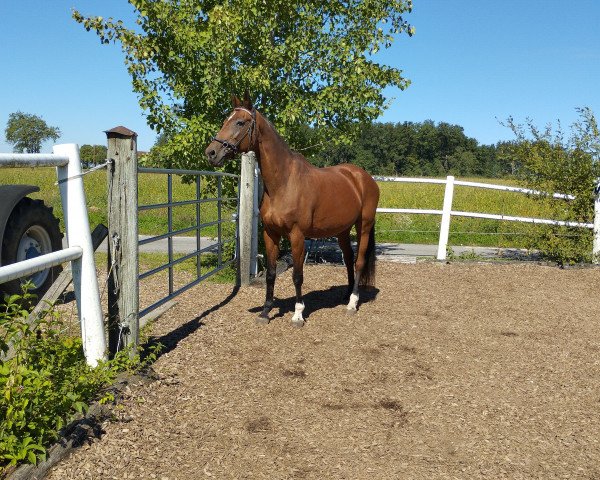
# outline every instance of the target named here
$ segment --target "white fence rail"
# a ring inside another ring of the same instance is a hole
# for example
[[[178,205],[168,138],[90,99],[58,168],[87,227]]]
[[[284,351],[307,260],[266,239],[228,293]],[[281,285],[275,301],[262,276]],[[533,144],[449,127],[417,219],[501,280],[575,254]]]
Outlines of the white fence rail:
[[[93,366],[106,357],[106,347],[103,320],[91,237],[81,170],[78,146],[73,143],[53,146],[53,154],[0,154],[0,167],[33,167],[52,166],[56,167],[68,242],[68,248],[16,263],[0,267],[0,283],[30,275],[67,261],[71,261],[74,288],[76,297],[84,350],[87,363]]]
[[[556,193],[551,194],[544,192],[522,188],[466,181],[457,181],[453,176],[449,176],[445,179],[437,179],[402,177],[390,177],[374,176],[375,181],[384,182],[423,183],[438,184],[445,184],[445,190],[442,210],[394,208],[381,207],[377,209],[377,213],[397,213],[441,215],[441,220],[437,255],[437,259],[442,260],[446,259],[446,254],[451,217],[458,216],[540,224],[546,224],[590,229],[594,229],[593,253],[594,261],[597,262],[600,255],[600,182],[596,190],[594,223],[582,223],[536,218],[509,216],[508,215],[458,211],[452,210],[452,206],[455,186],[461,186],[499,190],[534,195],[550,195],[558,199],[571,200],[575,198],[571,195]]]

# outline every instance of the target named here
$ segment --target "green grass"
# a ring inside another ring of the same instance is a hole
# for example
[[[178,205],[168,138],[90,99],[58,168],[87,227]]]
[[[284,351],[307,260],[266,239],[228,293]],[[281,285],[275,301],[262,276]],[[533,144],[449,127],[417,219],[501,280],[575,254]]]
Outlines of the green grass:
[[[452,217],[449,245],[461,245],[511,247],[526,247],[528,234],[541,227],[521,223],[502,221]],[[523,194],[459,186],[455,186],[453,209],[457,210],[542,218],[551,218],[547,206]],[[437,215],[379,214],[377,220],[377,242],[422,243],[437,243],[441,217]],[[445,185],[381,182],[380,186],[381,192],[380,207],[401,208],[442,209]],[[62,220],[62,212],[54,168],[38,168],[34,169],[3,169],[0,184],[25,183],[41,186],[41,192],[32,196],[46,200],[54,208],[55,214]],[[91,226],[107,222],[107,202],[106,171],[98,171],[83,177]],[[167,181],[165,175],[139,174],[139,205],[163,203],[167,201]],[[167,208],[141,212],[139,216],[139,234],[155,235],[167,232]],[[173,229],[178,230],[196,224],[196,206],[190,205],[173,208]],[[183,184],[178,176],[173,176],[173,197],[175,201],[195,199],[196,184]],[[216,202],[206,202],[200,206],[200,218],[202,223],[217,220]],[[231,201],[222,210],[222,219],[231,219],[235,209],[235,202]],[[201,235],[213,237],[217,235],[217,226],[202,228]],[[513,181],[493,179],[475,179],[481,182],[517,185]],[[234,223],[227,222],[223,227],[225,236],[231,237],[234,232]]]
[[[64,225],[59,190],[55,183],[57,178],[53,168],[22,168],[18,169],[3,169],[0,178],[0,184],[28,184],[40,186],[40,192],[30,195],[34,198],[41,198],[54,208],[54,213],[61,221],[61,227],[64,231]],[[100,223],[107,224],[107,172],[103,170],[84,176],[84,185],[90,223],[92,227]],[[167,175],[140,174],[138,178],[139,205],[146,205],[163,203],[167,202]],[[168,229],[167,207],[140,212],[138,220],[140,234],[151,235],[166,233]],[[173,230],[179,230],[196,224],[196,205],[187,205],[173,208]],[[192,200],[196,198],[196,187],[194,183],[190,184],[182,183],[179,176],[173,176],[173,201]],[[200,205],[200,223],[206,223],[218,220],[217,201],[210,201]],[[222,220],[231,220],[237,203],[236,201],[228,201],[223,204],[221,215]],[[217,226],[203,227],[200,235],[210,237],[217,237]],[[234,230],[234,223],[223,223],[222,227],[226,236],[231,236]]]

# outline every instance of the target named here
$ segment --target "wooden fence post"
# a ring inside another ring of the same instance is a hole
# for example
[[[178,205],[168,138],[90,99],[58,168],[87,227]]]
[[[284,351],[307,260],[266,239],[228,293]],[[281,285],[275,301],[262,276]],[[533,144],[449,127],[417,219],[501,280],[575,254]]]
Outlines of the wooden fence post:
[[[241,174],[239,182],[239,195],[240,199],[239,212],[239,255],[238,280],[241,285],[248,285],[250,281],[251,260],[252,252],[252,241],[254,210],[255,170],[255,156],[254,152],[242,153]]]
[[[127,128],[120,126],[105,132],[107,136],[108,146],[107,156],[111,162],[107,168],[108,185],[108,309],[109,349],[111,356],[128,345],[132,347],[130,355],[135,355],[139,339],[138,233],[137,168],[137,134]]]

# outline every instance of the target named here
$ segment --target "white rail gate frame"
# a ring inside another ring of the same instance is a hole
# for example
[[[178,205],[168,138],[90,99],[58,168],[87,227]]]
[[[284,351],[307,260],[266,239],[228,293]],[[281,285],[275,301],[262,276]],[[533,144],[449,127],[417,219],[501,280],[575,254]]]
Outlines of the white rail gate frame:
[[[455,180],[454,176],[448,176],[444,179],[401,177],[392,177],[374,176],[375,181],[383,182],[423,183],[438,184],[445,184],[445,190],[442,210],[391,208],[377,208],[377,213],[393,213],[430,214],[441,215],[441,221],[437,254],[436,258],[441,261],[446,259],[451,217],[458,216],[520,222],[538,224],[543,224],[593,229],[594,233],[593,248],[593,258],[595,263],[600,262],[600,178],[595,189],[595,212],[594,223],[582,223],[536,218],[510,216],[506,215],[458,211],[452,210],[454,191],[454,186],[462,186],[506,191],[534,195],[551,195],[556,199],[573,200],[573,196],[560,193],[551,194],[524,188],[465,181]]]
[[[103,319],[91,237],[78,146],[74,144],[54,145],[52,154],[0,154],[0,167],[6,168],[41,167],[56,167],[68,244],[67,248],[30,259],[0,267],[0,283],[18,279],[57,265],[70,261],[85,356],[88,364],[93,367],[106,358],[106,346]]]

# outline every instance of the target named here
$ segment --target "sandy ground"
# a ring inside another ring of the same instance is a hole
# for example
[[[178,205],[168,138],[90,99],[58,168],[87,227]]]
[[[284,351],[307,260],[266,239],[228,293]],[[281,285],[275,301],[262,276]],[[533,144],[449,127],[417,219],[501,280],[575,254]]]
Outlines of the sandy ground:
[[[280,276],[275,290],[279,301],[270,325],[257,325],[254,320],[265,295],[261,287],[248,287],[236,291],[229,285],[203,284],[185,293],[174,307],[153,326],[153,333],[166,347],[154,368],[160,379],[148,385],[132,386],[114,410],[114,419],[103,424],[104,435],[79,449],[50,472],[51,479],[234,479],[349,479],[600,478],[600,269],[562,269],[532,264],[378,263],[378,290],[364,296],[358,315],[347,315],[341,303],[345,269],[331,266],[308,266],[305,270],[306,327],[297,330],[290,325],[294,289],[289,271]]]

